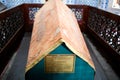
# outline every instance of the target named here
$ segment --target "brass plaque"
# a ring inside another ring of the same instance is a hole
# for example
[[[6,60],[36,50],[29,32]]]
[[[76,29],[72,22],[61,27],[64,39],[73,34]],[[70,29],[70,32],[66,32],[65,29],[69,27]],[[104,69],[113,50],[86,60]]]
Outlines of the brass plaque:
[[[45,71],[48,73],[70,73],[74,72],[74,67],[75,59],[75,55],[73,54],[53,54],[51,55],[47,55],[45,58]]]

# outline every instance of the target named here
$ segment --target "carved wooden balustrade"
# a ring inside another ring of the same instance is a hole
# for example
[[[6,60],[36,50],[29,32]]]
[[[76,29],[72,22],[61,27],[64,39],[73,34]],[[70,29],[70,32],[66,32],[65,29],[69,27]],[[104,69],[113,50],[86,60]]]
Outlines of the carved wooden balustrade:
[[[20,38],[20,35],[24,34],[23,33],[23,29],[24,21],[23,12],[21,8],[21,6],[19,6],[8,10],[2,11],[0,14],[0,73],[1,73],[8,62],[13,54],[13,52],[16,48]]]
[[[107,56],[111,57],[110,63],[113,63],[113,65],[118,66],[114,68],[119,71],[120,70],[118,67],[120,67],[120,29],[120,16],[104,11],[96,8],[84,5],[68,5],[68,7],[72,10],[76,17],[80,26],[82,32],[85,32],[87,35],[94,36],[94,40],[98,43],[99,43],[104,47],[100,47],[102,48],[105,47],[106,49],[103,50],[110,52],[111,53],[107,53]],[[32,30],[34,20],[34,16],[37,11],[38,10],[39,10],[42,5],[43,4],[22,4],[18,6],[11,9],[6,10],[0,13],[0,66],[0,74],[2,73],[5,67],[12,56],[12,55],[18,46],[17,43],[22,39],[24,32],[31,32]]]
[[[100,53],[106,58],[107,62],[111,64],[112,68],[116,69],[115,70],[118,74],[120,77],[119,71],[120,73],[120,68],[119,70],[120,64],[120,16],[104,11],[93,7],[88,7],[90,8],[89,10],[88,17],[88,21],[86,22],[87,26],[86,27],[89,33],[87,33],[92,35],[90,36],[95,36],[93,37],[97,40],[96,44],[100,46],[99,48],[103,48],[105,49],[102,49],[103,53]],[[102,44],[101,46],[99,45]]]
[[[94,31],[100,38],[110,46],[111,46],[111,48],[115,50],[119,55],[120,53],[120,16],[114,15],[110,13],[108,13],[104,11],[99,11],[99,10],[95,8],[91,8],[90,12],[89,13],[88,24],[87,22],[88,27]]]

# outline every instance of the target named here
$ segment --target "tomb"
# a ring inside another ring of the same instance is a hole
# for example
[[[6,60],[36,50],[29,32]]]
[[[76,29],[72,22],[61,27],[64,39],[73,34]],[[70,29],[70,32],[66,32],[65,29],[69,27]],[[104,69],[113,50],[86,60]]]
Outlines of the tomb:
[[[90,55],[83,37],[76,19],[75,16],[71,10],[63,3],[59,0],[49,0],[49,1],[45,3],[41,9],[36,13],[33,28],[32,35],[30,43],[29,51],[28,56],[28,60],[26,66],[26,80],[70,80],[94,80],[95,68]]]

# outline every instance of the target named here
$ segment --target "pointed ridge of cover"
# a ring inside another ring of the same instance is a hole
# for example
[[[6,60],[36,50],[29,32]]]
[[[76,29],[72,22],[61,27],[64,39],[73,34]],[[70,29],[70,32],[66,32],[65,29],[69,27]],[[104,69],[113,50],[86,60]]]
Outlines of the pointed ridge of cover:
[[[63,3],[59,0],[48,0],[50,1],[46,2],[44,6],[36,13],[35,18],[34,26],[33,28],[31,40],[29,49],[27,65],[26,66],[26,71],[28,71],[30,69],[42,59],[49,53],[56,48],[62,43],[64,42],[69,49],[78,56],[84,60],[94,69],[95,69],[94,65],[91,58],[88,50],[81,32],[78,25],[77,21],[74,15],[70,9]]]

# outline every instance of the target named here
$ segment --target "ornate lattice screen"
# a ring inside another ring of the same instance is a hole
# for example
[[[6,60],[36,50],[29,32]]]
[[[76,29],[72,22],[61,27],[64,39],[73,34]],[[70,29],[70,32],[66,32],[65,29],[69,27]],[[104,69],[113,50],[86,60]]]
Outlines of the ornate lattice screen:
[[[109,0],[63,0],[64,3],[69,4],[81,4],[88,5],[96,7],[104,8],[105,9],[107,7],[108,3]],[[3,4],[5,4],[8,8],[24,3],[43,3],[47,0],[0,0]]]

